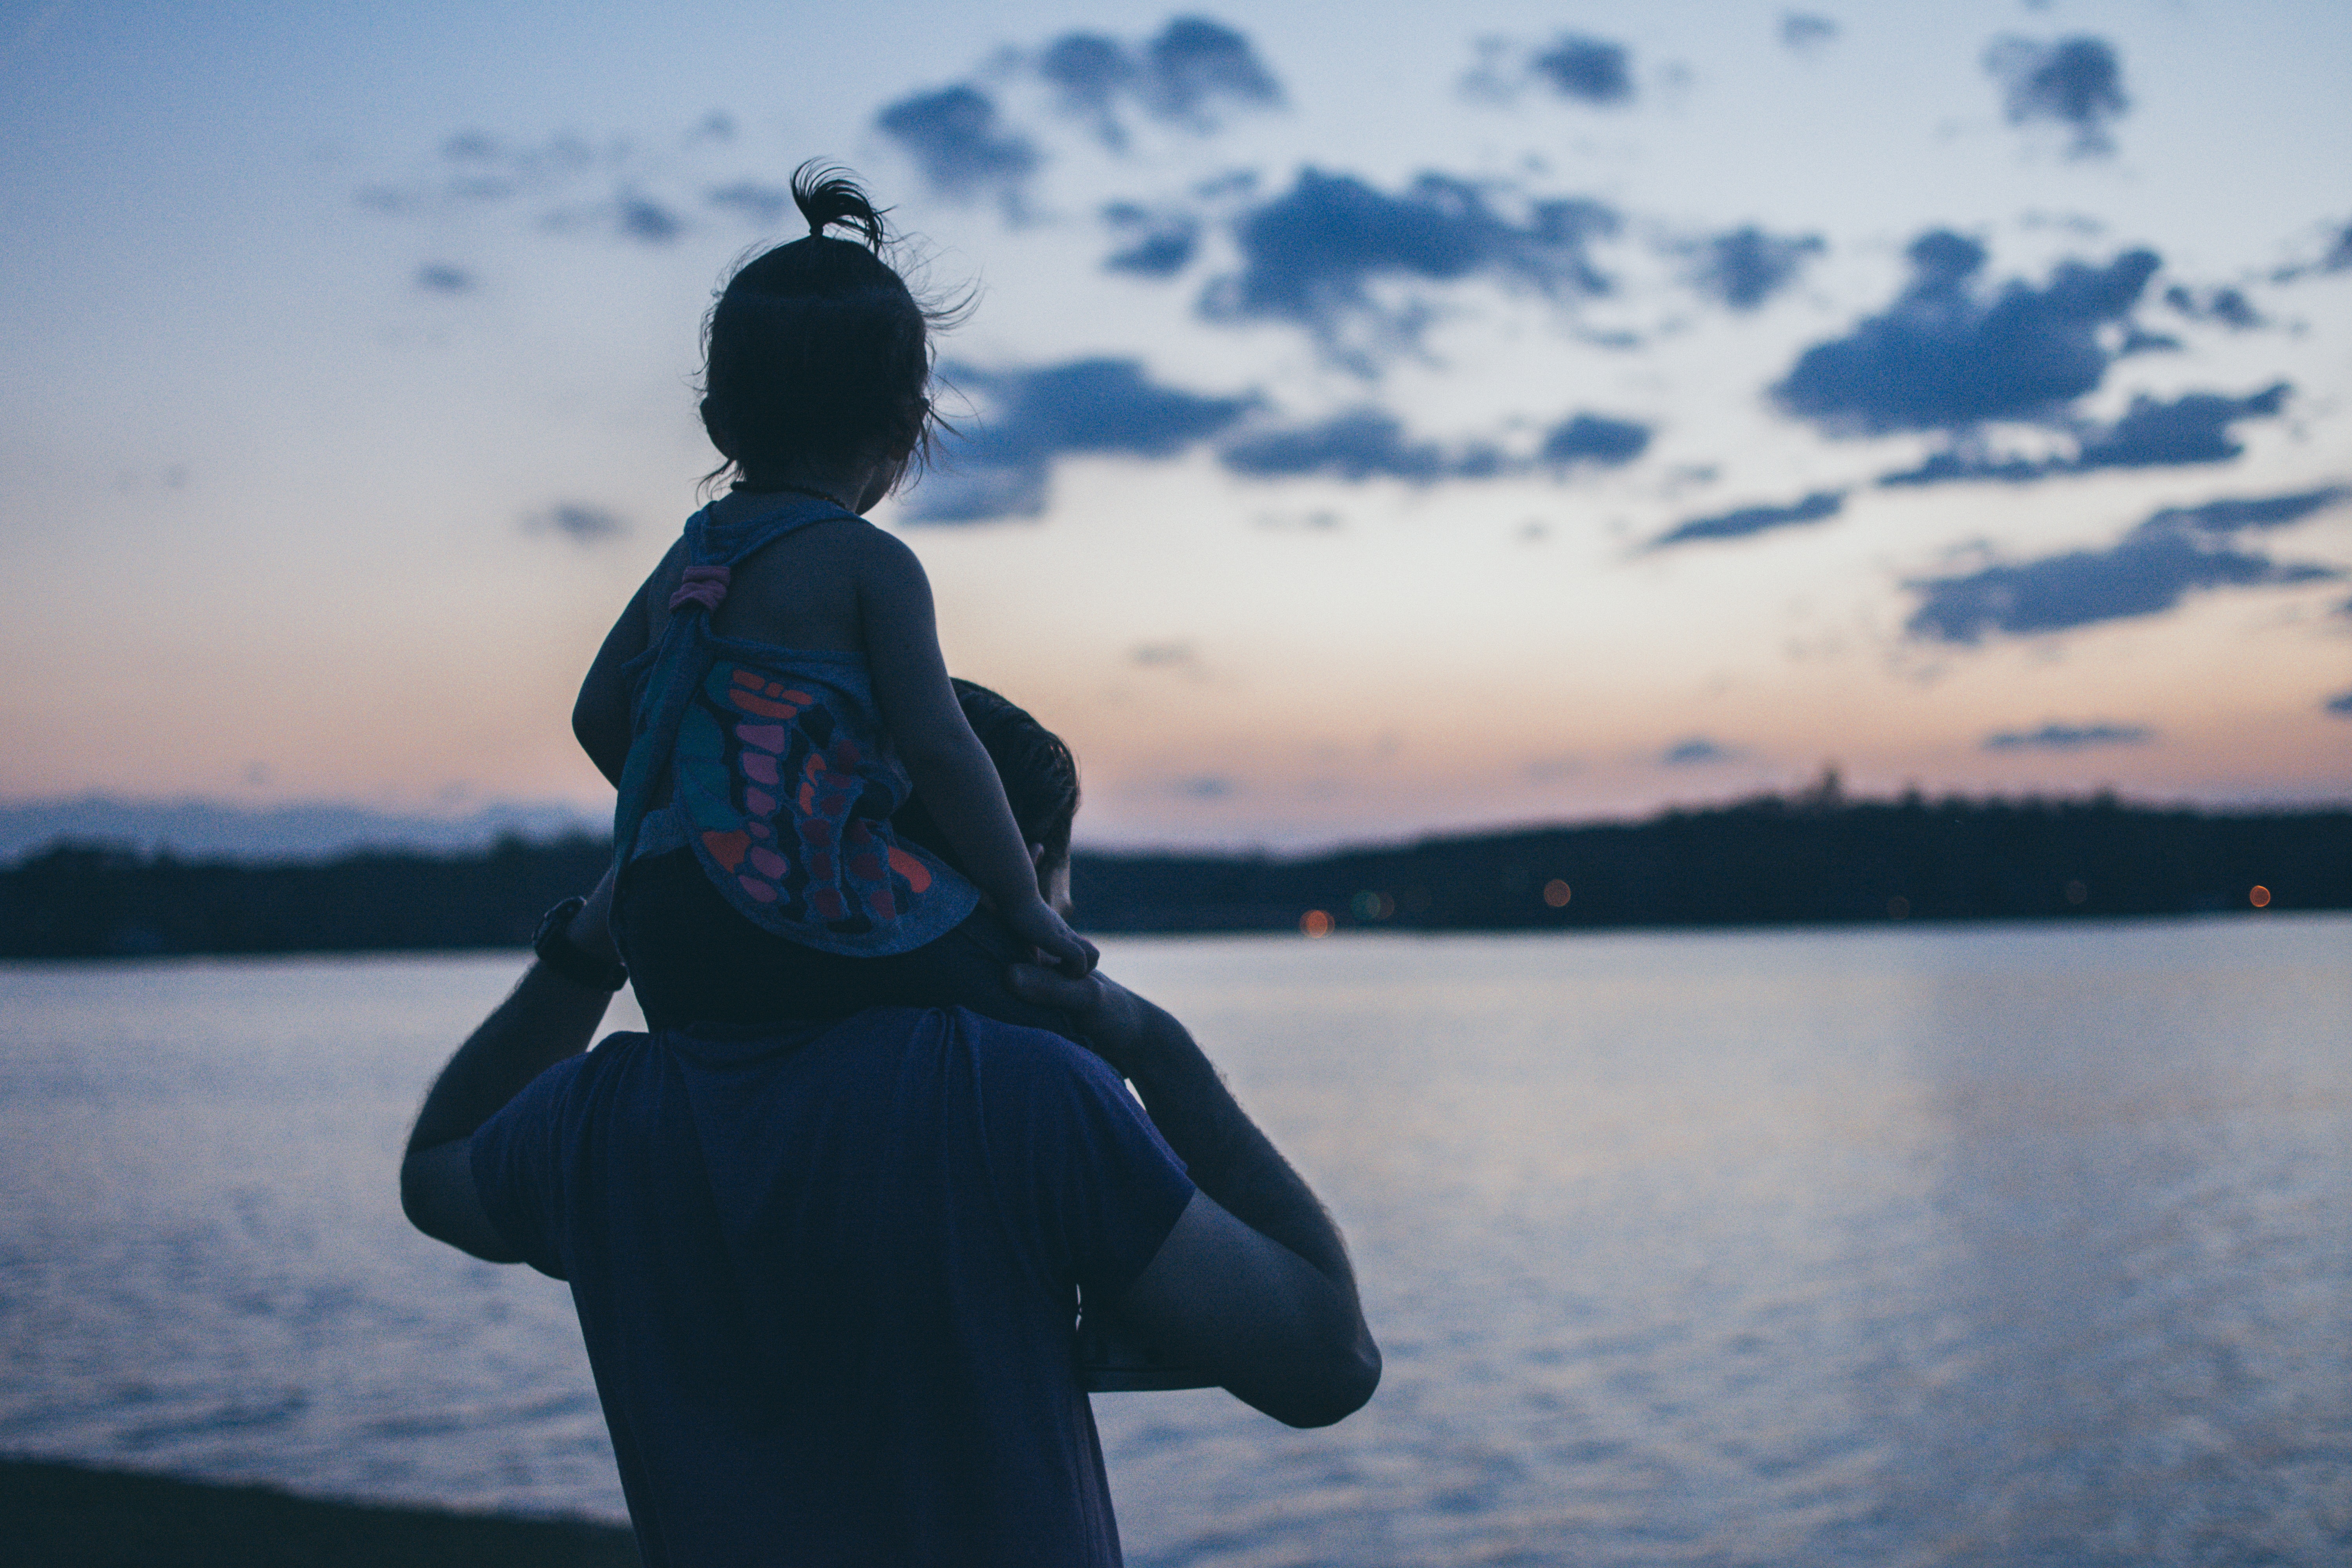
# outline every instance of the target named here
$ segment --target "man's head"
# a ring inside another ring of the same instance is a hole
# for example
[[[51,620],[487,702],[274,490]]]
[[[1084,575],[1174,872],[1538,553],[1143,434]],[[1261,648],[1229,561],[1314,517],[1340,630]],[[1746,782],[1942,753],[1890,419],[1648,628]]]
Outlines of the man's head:
[[[1056,909],[1066,909],[1071,829],[1080,797],[1076,763],[1068,745],[1025,711],[994,690],[958,679],[952,682],[964,715],[995,765],[1015,821],[1037,864],[1040,891]],[[961,869],[959,861],[919,795],[892,818],[894,830]]]

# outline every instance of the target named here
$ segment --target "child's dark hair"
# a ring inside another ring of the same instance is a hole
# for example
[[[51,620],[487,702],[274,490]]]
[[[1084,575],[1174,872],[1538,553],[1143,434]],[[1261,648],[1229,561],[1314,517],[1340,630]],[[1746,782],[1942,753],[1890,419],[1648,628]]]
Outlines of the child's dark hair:
[[[881,213],[847,172],[810,162],[793,171],[791,195],[810,228],[809,237],[771,248],[736,269],[705,321],[702,422],[726,461],[710,478],[734,473],[751,488],[772,488],[768,481],[808,459],[908,454],[928,458],[935,420],[928,393],[931,363],[929,328],[950,323],[961,308],[926,309],[883,255],[887,240]],[[855,232],[856,240],[825,235],[835,225]]]

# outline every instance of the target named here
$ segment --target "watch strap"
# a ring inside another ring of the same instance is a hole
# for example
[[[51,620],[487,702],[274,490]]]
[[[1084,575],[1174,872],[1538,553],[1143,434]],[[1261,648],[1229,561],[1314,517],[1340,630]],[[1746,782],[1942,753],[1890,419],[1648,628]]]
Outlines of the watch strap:
[[[585,906],[585,898],[575,895],[558,903],[542,916],[531,946],[539,961],[582,985],[614,993],[628,982],[627,971],[623,965],[595,957],[580,948],[568,935],[569,921]]]

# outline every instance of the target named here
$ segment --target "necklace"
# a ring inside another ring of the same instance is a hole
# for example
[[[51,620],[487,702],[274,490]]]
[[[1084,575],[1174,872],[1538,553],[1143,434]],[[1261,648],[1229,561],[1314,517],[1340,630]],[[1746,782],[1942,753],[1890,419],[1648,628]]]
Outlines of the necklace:
[[[854,510],[835,495],[807,487],[791,484],[756,485],[746,479],[739,479],[730,485],[730,493],[763,494],[780,492],[787,492],[826,500],[846,512]]]

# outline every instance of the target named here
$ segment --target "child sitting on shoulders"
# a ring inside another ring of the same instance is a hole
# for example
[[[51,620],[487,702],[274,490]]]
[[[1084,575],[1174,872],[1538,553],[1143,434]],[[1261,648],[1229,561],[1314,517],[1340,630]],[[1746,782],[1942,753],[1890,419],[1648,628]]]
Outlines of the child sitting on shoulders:
[[[1085,974],[1097,955],[1039,893],[1035,866],[1045,847],[1024,844],[992,763],[963,715],[939,649],[929,584],[912,552],[861,515],[898,486],[930,437],[929,315],[886,259],[881,216],[847,177],[803,164],[791,184],[810,236],[762,253],[734,273],[707,321],[704,426],[734,478],[728,493],[699,510],[607,636],[579,695],[573,729],[593,760],[616,786],[614,938],[654,1026],[834,1017],[876,1005],[953,1005],[1067,1032],[1060,1016],[1017,1000],[1003,984],[1003,964],[1041,952],[1070,975]],[[893,831],[891,816],[916,797],[962,870]]]

